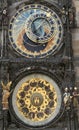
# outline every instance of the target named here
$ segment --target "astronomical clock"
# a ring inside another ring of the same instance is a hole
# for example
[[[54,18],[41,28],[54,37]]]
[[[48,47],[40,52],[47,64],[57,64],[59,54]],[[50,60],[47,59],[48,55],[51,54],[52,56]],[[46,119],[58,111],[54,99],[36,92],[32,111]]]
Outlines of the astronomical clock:
[[[17,10],[13,17],[11,18],[9,28],[9,35],[10,43],[15,51],[16,51],[23,56],[27,58],[45,58],[52,54],[55,54],[57,52],[58,48],[60,48],[62,44],[61,42],[64,42],[62,41],[63,31],[63,27],[62,22],[60,18],[56,13],[55,11],[48,7],[40,4],[29,4],[31,5],[26,5],[21,8]]]
[[[73,64],[72,38],[71,33],[71,29],[74,25],[74,9],[72,5],[72,0],[49,0],[51,1],[45,0],[5,0],[1,2],[1,11],[0,33],[1,37],[0,44],[1,44],[0,49],[0,59],[1,79],[0,77],[1,83],[1,93],[0,100],[1,104],[0,109],[1,119],[1,130],[17,130],[38,129],[48,129],[52,128],[52,130],[71,129],[75,130],[75,120],[77,123],[77,117],[74,110],[73,97],[75,82],[75,76]]]

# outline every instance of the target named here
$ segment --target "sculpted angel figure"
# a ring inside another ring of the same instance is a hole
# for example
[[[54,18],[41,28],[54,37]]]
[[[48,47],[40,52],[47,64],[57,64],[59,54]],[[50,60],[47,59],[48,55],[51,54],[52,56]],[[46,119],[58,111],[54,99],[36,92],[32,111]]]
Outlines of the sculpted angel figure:
[[[12,83],[11,81],[9,82],[6,84],[5,85],[2,81],[1,84],[3,89],[3,93],[2,100],[3,110],[9,109],[8,108],[8,99],[10,95],[11,91],[10,93],[10,87]]]

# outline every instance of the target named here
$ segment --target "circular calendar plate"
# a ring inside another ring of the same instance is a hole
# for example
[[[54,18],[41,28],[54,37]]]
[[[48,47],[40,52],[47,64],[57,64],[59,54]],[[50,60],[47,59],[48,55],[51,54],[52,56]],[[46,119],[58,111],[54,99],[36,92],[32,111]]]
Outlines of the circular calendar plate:
[[[18,121],[26,126],[36,127],[40,127],[45,126],[50,123],[55,121],[57,119],[61,109],[62,103],[62,96],[61,91],[57,83],[50,77],[44,74],[38,73],[34,73],[26,76],[19,81],[17,83],[15,87],[11,97],[10,100],[11,104],[10,105],[11,108],[9,109],[11,110],[13,115],[17,120]]]

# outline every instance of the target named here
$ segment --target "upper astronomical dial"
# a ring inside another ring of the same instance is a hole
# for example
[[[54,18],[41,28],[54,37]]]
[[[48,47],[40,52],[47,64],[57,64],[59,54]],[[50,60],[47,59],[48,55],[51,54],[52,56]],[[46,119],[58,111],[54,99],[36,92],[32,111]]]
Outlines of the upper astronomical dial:
[[[10,22],[9,31],[9,38],[12,45],[15,50],[22,55],[28,58],[43,58],[51,54],[54,54],[58,49],[61,45],[63,34],[63,28],[62,23],[59,17],[54,11],[47,7],[39,4],[31,4],[33,5],[29,5],[25,6],[17,11],[15,15],[12,18]]]

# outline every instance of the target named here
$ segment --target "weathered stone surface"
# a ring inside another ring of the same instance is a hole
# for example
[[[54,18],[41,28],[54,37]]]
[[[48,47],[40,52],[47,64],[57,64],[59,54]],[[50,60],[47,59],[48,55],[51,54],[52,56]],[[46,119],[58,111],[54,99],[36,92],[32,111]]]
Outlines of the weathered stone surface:
[[[77,25],[79,28],[79,0],[73,0],[73,2],[76,8],[76,19]]]
[[[76,29],[72,30],[72,42],[73,40],[72,44],[73,48],[74,59],[74,63],[76,75],[76,82],[79,82],[79,29]]]

